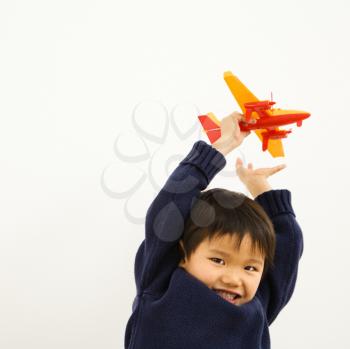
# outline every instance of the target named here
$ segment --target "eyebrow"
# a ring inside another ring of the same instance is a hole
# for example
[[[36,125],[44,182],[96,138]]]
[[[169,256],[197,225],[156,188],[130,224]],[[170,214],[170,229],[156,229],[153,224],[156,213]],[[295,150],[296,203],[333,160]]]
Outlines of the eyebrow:
[[[230,258],[228,257],[232,256],[228,253],[224,251],[216,249],[210,249],[210,252],[221,254],[222,256]],[[262,264],[261,260],[255,259],[256,258],[251,258],[245,261],[248,262],[254,262],[258,264],[262,265]]]

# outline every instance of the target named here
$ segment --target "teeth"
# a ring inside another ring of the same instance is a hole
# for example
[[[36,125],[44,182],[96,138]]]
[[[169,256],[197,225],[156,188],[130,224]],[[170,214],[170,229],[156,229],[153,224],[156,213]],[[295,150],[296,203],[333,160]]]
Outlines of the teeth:
[[[237,295],[235,294],[230,293],[222,291],[217,291],[217,293],[218,293],[223,296],[223,297],[228,299],[233,300],[235,299]]]

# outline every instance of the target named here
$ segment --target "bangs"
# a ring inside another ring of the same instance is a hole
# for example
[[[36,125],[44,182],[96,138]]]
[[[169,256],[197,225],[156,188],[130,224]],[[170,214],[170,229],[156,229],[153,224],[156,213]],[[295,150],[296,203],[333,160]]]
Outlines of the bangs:
[[[275,237],[272,223],[262,207],[256,202],[243,194],[234,192],[224,189],[216,188],[201,193],[193,205],[189,216],[185,223],[183,240],[186,254],[189,257],[203,240],[208,239],[210,240],[229,235],[236,237],[234,247],[239,250],[243,238],[247,233],[250,237],[252,242],[251,247],[253,253],[257,251],[266,259],[268,265],[272,265],[275,246]]]
[[[236,237],[234,247],[238,251],[245,235],[247,234],[251,237],[252,243],[252,253],[258,251],[264,256],[268,247],[268,242],[266,239],[266,231],[270,228],[262,223],[261,218],[255,211],[245,204],[244,200],[237,205],[237,200],[232,200],[235,207],[230,209],[219,205],[219,208],[212,202],[210,212],[201,212],[202,217],[211,217],[211,222],[206,227],[202,226],[202,227],[210,242],[213,239],[220,238],[226,235],[235,235]],[[192,214],[198,214],[196,208]],[[197,206],[202,206],[203,210],[203,202]]]

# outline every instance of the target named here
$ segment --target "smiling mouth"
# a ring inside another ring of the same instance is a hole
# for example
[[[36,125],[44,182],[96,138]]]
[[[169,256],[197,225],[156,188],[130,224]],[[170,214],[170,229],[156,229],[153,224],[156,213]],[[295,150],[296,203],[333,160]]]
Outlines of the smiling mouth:
[[[221,290],[215,289],[213,289],[216,294],[217,294],[224,299],[233,304],[236,304],[238,300],[238,299],[242,298],[242,296],[236,293],[229,292]]]

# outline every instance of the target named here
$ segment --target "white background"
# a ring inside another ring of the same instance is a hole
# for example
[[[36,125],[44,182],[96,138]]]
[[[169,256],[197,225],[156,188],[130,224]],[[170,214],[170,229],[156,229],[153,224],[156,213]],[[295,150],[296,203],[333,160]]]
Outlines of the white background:
[[[129,188],[138,174],[134,170],[150,174],[148,159],[139,164],[118,159],[114,144],[121,133],[124,137],[119,145],[124,153],[138,153],[143,143],[137,138],[132,118],[134,107],[141,101],[156,101],[169,110],[185,103],[197,106],[202,114],[211,110],[220,118],[238,109],[222,78],[224,70],[232,70],[261,99],[269,98],[271,90],[279,107],[310,111],[313,115],[285,141],[286,159],[271,159],[253,135],[245,141],[242,150],[248,160],[259,166],[287,163],[287,168],[270,180],[274,187],[291,189],[297,218],[303,229],[305,247],[296,288],[292,299],[270,328],[272,348],[348,348],[349,284],[349,215],[348,211],[349,147],[350,54],[348,41],[350,5],[346,0],[321,1],[154,1],[118,1],[90,0],[32,1],[0,0],[0,347],[6,349],[75,348],[122,348],[125,328],[135,293],[133,267],[136,250],[143,238],[143,227],[134,220],[137,213],[140,222],[154,190],[148,181],[129,203],[134,218],[127,217],[126,200],[112,194]],[[179,140],[169,135],[158,145],[148,145],[172,157],[181,146],[189,152],[193,139]],[[161,116],[145,111],[138,121],[161,134]],[[185,128],[196,120],[196,114],[187,105],[177,123]],[[228,178],[217,177],[213,184],[236,190],[234,177],[231,186]],[[161,179],[164,175],[164,163],[158,161],[153,164]],[[234,170],[229,162],[225,170]]]

